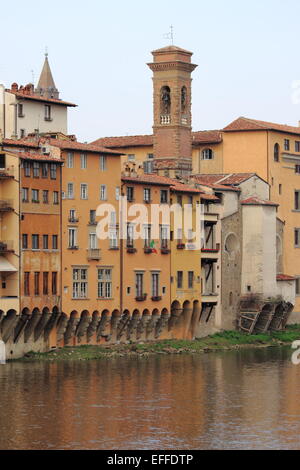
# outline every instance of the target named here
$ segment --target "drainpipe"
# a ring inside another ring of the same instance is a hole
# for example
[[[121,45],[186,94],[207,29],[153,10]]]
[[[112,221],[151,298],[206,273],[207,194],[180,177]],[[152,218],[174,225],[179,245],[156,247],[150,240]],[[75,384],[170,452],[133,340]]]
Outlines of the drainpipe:
[[[123,255],[124,257],[123,230],[123,212],[122,210],[123,206],[121,202],[120,219],[120,228],[119,232],[121,236],[120,239],[120,314],[122,317],[123,311],[123,278],[124,262]],[[124,184],[121,184],[121,188],[120,195],[121,199],[124,195]]]

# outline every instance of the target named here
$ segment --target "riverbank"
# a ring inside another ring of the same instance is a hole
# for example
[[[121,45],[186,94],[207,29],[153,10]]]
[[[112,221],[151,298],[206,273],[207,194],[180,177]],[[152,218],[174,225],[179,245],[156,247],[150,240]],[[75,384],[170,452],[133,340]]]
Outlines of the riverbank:
[[[248,335],[235,331],[222,332],[211,336],[193,341],[173,340],[158,341],[149,343],[129,344],[125,344],[102,346],[88,346],[68,347],[54,350],[48,353],[29,353],[23,358],[18,360],[23,362],[38,361],[70,361],[79,360],[84,361],[105,358],[132,356],[146,356],[156,354],[200,354],[221,351],[237,350],[247,348],[262,348],[284,346],[290,345],[295,341],[300,339],[300,325],[293,325],[287,327],[285,331],[281,332],[275,332],[271,334]]]

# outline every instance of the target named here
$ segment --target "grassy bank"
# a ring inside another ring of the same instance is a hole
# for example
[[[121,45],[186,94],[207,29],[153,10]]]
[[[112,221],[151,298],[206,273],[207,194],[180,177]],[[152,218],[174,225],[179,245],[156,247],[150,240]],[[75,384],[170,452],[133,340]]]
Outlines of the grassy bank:
[[[93,360],[103,358],[133,356],[146,356],[156,354],[190,354],[207,353],[217,351],[237,350],[244,348],[252,348],[282,346],[292,344],[293,341],[300,340],[300,325],[288,326],[284,332],[280,332],[269,334],[262,334],[250,336],[236,331],[231,331],[219,333],[205,338],[193,341],[171,340],[160,341],[140,344],[125,344],[105,346],[93,346],[67,347],[55,350],[48,353],[29,353],[20,361],[50,361],[73,360]]]

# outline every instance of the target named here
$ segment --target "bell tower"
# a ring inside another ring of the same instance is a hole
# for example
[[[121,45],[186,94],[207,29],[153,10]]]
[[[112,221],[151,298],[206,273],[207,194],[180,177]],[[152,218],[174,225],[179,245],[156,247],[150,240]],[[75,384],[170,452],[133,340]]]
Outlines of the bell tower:
[[[191,63],[192,53],[188,51],[175,46],[169,46],[152,52],[154,60],[148,65],[153,72],[153,86],[154,96],[153,100],[154,110],[154,145],[155,167],[157,172],[162,175],[169,175],[170,177],[183,176],[190,174],[192,170],[192,139],[191,86],[192,80],[191,75],[197,66]]]

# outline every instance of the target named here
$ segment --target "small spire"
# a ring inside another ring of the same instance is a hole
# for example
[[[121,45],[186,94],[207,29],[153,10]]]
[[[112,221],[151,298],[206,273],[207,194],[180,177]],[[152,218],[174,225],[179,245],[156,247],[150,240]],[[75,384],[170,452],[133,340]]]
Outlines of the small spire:
[[[36,90],[35,90],[39,95],[44,96],[48,98],[53,98],[58,99],[59,97],[59,93],[54,81],[50,67],[48,59],[48,49],[46,46],[45,53],[45,59],[42,71],[39,80]]]

